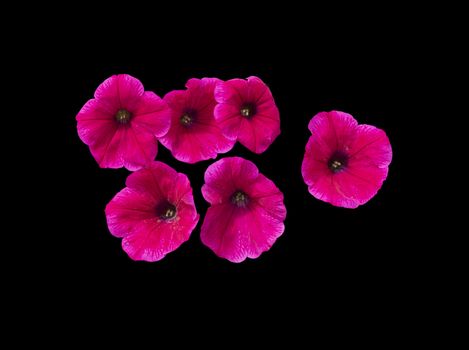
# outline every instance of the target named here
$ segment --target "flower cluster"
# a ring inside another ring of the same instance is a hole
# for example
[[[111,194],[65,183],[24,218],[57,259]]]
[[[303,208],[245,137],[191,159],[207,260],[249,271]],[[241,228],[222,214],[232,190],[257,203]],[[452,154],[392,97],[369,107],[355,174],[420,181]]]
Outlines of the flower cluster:
[[[256,154],[264,153],[280,134],[280,114],[269,87],[257,77],[225,81],[215,78],[189,79],[184,90],[171,91],[162,98],[144,88],[140,81],[128,75],[116,75],[104,81],[76,117],[79,137],[90,149],[91,153],[101,168],[125,168],[133,172],[127,179],[125,188],[112,199],[105,209],[109,230],[115,236],[121,238],[124,251],[134,260],[153,262],[161,260],[189,239],[200,218],[194,203],[193,191],[188,177],[163,163],[155,161],[160,143],[170,150],[177,160],[191,164],[215,158],[232,150],[237,141]],[[282,192],[249,161],[238,157],[223,158],[207,168],[202,195],[210,205],[201,228],[201,241],[219,257],[237,263],[256,258],[270,249],[285,230],[286,209]],[[340,207],[355,208],[368,202],[379,190],[387,176],[393,152],[385,132],[370,125],[360,125],[350,114],[334,111],[320,113],[310,121],[309,128],[312,134],[308,143],[302,167],[302,174],[311,194],[318,199]]]
[[[115,75],[99,86],[93,99],[87,102],[77,116],[79,136],[88,147],[101,168],[126,168],[134,172],[127,179],[126,186],[107,206],[105,211],[110,232],[121,239],[123,248],[131,259],[152,262],[160,260],[186,242],[197,225],[200,217],[196,209],[189,179],[163,163],[155,161],[159,142],[169,149],[177,160],[191,164],[216,158],[232,149],[237,141],[255,153],[263,153],[280,134],[280,115],[269,88],[258,77],[251,77],[246,80],[236,79],[225,82],[215,78],[189,79],[184,90],[171,91],[162,99],[152,92],[145,91],[140,81],[128,75]],[[241,158],[225,158],[210,166],[206,172],[203,196],[211,204],[202,227],[201,240],[219,256],[234,262],[241,262],[249,258],[256,258],[269,249],[283,232],[286,212],[281,191],[271,181],[261,174],[253,163]]]

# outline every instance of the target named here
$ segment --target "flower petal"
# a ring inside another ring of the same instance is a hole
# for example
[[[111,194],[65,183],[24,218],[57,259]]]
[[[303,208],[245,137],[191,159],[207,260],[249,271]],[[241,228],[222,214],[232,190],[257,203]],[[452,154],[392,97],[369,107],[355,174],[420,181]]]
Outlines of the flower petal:
[[[123,139],[119,148],[115,151],[116,157],[120,157],[123,166],[131,171],[135,171],[147,166],[149,164],[155,159],[158,151],[158,147],[157,140],[153,134],[147,131],[147,129],[141,128],[138,124],[128,128],[123,127]]]
[[[145,92],[143,95],[131,121],[134,126],[135,124],[145,129],[157,137],[163,137],[168,131],[171,124],[171,112],[166,102],[158,96],[152,92]]]
[[[238,110],[242,103],[247,100],[248,94],[248,81],[241,79],[233,79],[226,82],[222,82],[218,83],[215,89],[215,97],[216,101],[220,104],[228,104],[236,106]]]
[[[141,223],[156,220],[155,212],[156,202],[154,198],[143,192],[139,192],[132,189],[126,188],[116,195],[112,201],[107,205],[105,210],[109,229],[112,234],[117,237],[124,237],[132,232],[133,228]]]
[[[83,120],[78,123],[78,129],[79,135],[83,142],[88,145],[93,156],[101,168],[120,168],[123,166],[122,162],[113,152],[119,147],[122,131],[114,121]]]
[[[259,154],[265,152],[280,134],[280,120],[275,120],[272,118],[261,115],[256,115],[250,120],[243,118],[240,126],[238,139],[240,143],[254,153]]]
[[[323,152],[332,155],[333,152],[339,150],[348,151],[350,146],[354,141],[355,133],[358,123],[350,114],[336,111],[330,112],[321,112],[314,117],[309,124],[309,128]]]
[[[225,137],[235,140],[238,138],[239,133],[243,119],[240,113],[240,109],[236,106],[231,104],[221,103],[216,106],[214,112],[215,118],[223,133]]]
[[[317,140],[317,137],[311,136],[306,147],[304,159],[302,165],[302,175],[305,182],[309,187],[313,186],[318,182],[320,178],[324,177],[328,177],[331,173],[328,167],[327,163],[329,160],[330,154],[323,153],[323,148],[320,147]],[[315,189],[310,188],[311,193],[316,193]]]
[[[223,135],[217,126],[207,124],[202,126],[197,125],[193,125],[190,130],[186,130],[183,126],[176,126],[164,137],[160,139],[160,142],[171,151],[174,157],[180,161],[192,164],[205,160],[214,159],[220,154],[227,153],[233,148],[235,141],[227,138]]]
[[[177,179],[178,173],[172,168],[161,162],[153,162],[148,164],[146,168],[132,174],[126,179],[126,187],[142,192],[147,192],[156,199],[164,198],[167,193],[176,185],[173,179]]]
[[[240,263],[248,258],[255,259],[259,257],[263,252],[268,251],[284,231],[284,226],[283,222],[275,219],[259,207],[255,207],[250,210],[243,208],[237,208],[229,203],[212,206],[208,211],[201,230],[201,238],[203,243],[212,250],[220,257],[235,263]]]
[[[337,178],[334,174],[330,173],[322,177],[318,177],[316,181],[309,186],[309,192],[316,198],[323,201],[331,204],[338,207],[350,208],[354,208],[358,207],[359,203],[353,198],[348,198],[342,191],[341,187],[337,183]]]
[[[191,232],[195,227],[197,223],[196,221],[189,226],[183,225],[177,220],[173,222],[165,222],[160,220],[148,225],[141,225],[131,234],[124,237],[122,244],[123,250],[128,254],[130,258],[136,261],[141,261],[154,262],[162,260],[167,254],[172,252],[179,248],[184,243],[189,240]]]
[[[248,191],[249,195],[257,209],[262,210],[269,216],[278,221],[283,222],[286,218],[286,209],[284,203],[284,198],[283,194],[272,181],[260,173],[258,177]]]
[[[177,206],[183,206],[184,208],[188,207],[193,209],[191,216],[193,219],[196,215],[194,200],[192,190],[189,179],[185,174],[178,173],[177,176],[173,179],[174,183],[171,187],[164,182],[160,187],[163,191],[167,193],[166,196],[169,202],[173,203]]]
[[[78,133],[81,140],[87,145],[95,147],[105,147],[116,132],[118,128],[117,124],[113,120],[105,119],[100,120],[94,119],[82,119],[78,121],[77,127]],[[95,157],[97,160],[99,159]]]
[[[248,83],[248,93],[246,97],[246,100],[259,106],[260,106],[264,103],[268,103],[268,102],[272,101],[272,95],[270,90],[266,84],[258,77],[252,76],[247,79]]]
[[[78,122],[86,120],[95,120],[100,121],[107,120],[112,121],[114,120],[115,112],[113,108],[111,108],[106,104],[101,101],[95,99],[91,99],[85,104],[77,116],[76,119]]]
[[[84,142],[90,146],[91,152],[101,168],[107,168],[116,169],[124,167],[131,171],[139,170],[154,159],[157,153],[157,143],[156,138],[145,130],[137,127],[119,126],[113,121],[81,120],[78,127],[80,137]]]
[[[95,93],[95,98],[104,102],[109,105],[115,105],[119,108],[116,111],[121,108],[133,112],[137,106],[140,99],[144,93],[144,88],[141,82],[137,79],[129,75],[123,74],[125,75],[115,75],[108,79],[99,86]]]
[[[392,151],[390,143],[384,131],[369,125],[361,125],[357,127],[355,141],[350,150],[350,158],[346,171],[338,175],[335,180],[340,191],[344,196],[355,201],[359,205],[363,205],[376,195],[388,175],[388,167],[392,159]]]
[[[124,250],[133,260],[140,261],[155,262],[161,260],[169,253],[177,249],[185,242],[189,240],[191,234],[197,225],[199,218],[192,200],[192,205],[181,202],[177,207],[177,216],[174,220],[164,221],[158,218],[135,226],[135,228],[131,234],[124,237],[122,244]],[[191,191],[190,196],[193,196]]]
[[[170,108],[174,110],[178,110],[178,112],[182,112],[183,107],[181,106],[185,106],[188,105],[188,99],[189,97],[184,90],[175,90],[166,94],[163,98]]]
[[[199,79],[193,78],[186,83],[186,87],[190,93],[188,96],[188,101],[187,108],[196,110],[200,111],[204,109],[209,109],[211,114],[211,119],[213,119],[213,109],[217,103],[214,97],[214,92],[217,85],[222,82],[220,79],[214,78],[207,78]]]
[[[358,167],[350,168],[334,177],[334,182],[338,193],[348,200],[354,201],[354,205],[348,205],[345,207],[355,208],[366,203],[373,198],[381,187],[388,174],[388,168],[378,168],[374,166],[365,166],[363,167]]]
[[[350,153],[350,163],[351,167],[368,165],[381,168],[389,166],[392,160],[392,150],[390,142],[385,132],[375,127],[367,125],[359,125],[356,131],[356,136],[355,141],[351,146],[349,151]]]

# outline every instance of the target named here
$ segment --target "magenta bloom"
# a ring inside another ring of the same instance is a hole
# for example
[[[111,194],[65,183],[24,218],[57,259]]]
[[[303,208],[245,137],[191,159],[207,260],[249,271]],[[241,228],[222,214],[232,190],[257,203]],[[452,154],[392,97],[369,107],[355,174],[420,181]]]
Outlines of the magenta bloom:
[[[214,117],[214,110],[216,103],[214,96],[214,91],[216,86],[221,80],[213,78],[206,78],[202,79],[191,79],[186,83],[187,90],[181,91],[173,91],[167,94],[164,98],[172,110],[172,124],[170,130],[165,136],[160,139],[161,143],[170,150],[175,158],[181,161],[193,164],[200,161],[211,159],[215,159],[219,153],[225,153],[229,151],[233,148],[235,141],[227,138],[223,135]]]
[[[384,131],[370,125],[358,125],[357,121],[350,115],[342,112],[321,112],[310,121],[309,128],[312,134],[306,147],[306,151],[302,169],[302,174],[311,194],[315,197],[336,206],[348,208],[355,208],[368,202],[377,192],[381,187],[388,174],[388,167],[392,159],[392,151],[390,143]]]
[[[280,134],[280,115],[270,90],[258,77],[251,77],[246,80],[239,79],[235,79],[219,84],[215,90],[215,97],[218,104],[215,109],[215,116],[225,136],[233,140],[237,140],[251,151],[258,154],[263,153],[274,141]]]
[[[168,132],[170,125],[170,112],[166,103],[153,92],[145,92],[143,86],[140,81],[128,75],[117,75],[108,79],[99,86],[95,93],[95,98],[87,102],[77,116],[79,136],[85,144],[89,145],[91,152],[101,168],[118,168],[125,167],[132,171],[137,170],[154,160],[157,154],[157,137],[161,137]]]
[[[203,196],[211,205],[206,215],[201,231],[201,238],[204,244],[214,251],[218,256],[236,263],[242,262],[247,258],[256,259],[264,252],[269,250],[275,242],[284,232],[284,221],[286,217],[286,209],[283,202],[283,195],[273,182],[260,173],[253,163],[242,158],[237,157],[223,159],[210,166],[205,175],[205,184],[202,189]]]
[[[133,260],[153,262],[161,260],[169,253],[175,250],[188,240],[199,219],[194,203],[192,189],[186,175],[178,173],[168,166],[160,162],[153,162],[146,168],[134,173],[129,176],[126,183],[127,187],[118,194],[106,207],[106,215],[109,229],[113,235],[123,239],[122,245],[124,250]]]

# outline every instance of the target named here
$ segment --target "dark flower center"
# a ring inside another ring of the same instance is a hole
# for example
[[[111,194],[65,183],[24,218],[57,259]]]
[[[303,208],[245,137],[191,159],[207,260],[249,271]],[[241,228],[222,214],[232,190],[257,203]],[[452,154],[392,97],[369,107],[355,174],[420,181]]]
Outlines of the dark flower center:
[[[328,166],[330,170],[334,173],[338,173],[342,171],[347,167],[348,163],[348,157],[345,153],[338,151],[333,154],[328,163]]]
[[[243,192],[241,191],[237,191],[232,195],[231,200],[231,202],[240,208],[245,207],[246,207],[249,201],[249,199],[247,195]]]
[[[129,123],[132,117],[132,113],[124,109],[121,109],[116,113],[115,118],[117,122],[124,125]]]
[[[192,126],[194,122],[195,118],[195,111],[187,111],[183,113],[183,114],[180,118],[180,122],[183,126],[188,127]]]
[[[240,112],[242,116],[248,119],[250,119],[257,113],[257,109],[255,105],[251,103],[245,103],[241,108]]]
[[[177,215],[177,208],[173,205],[167,202],[164,202],[157,206],[156,210],[156,214],[161,220],[168,221],[174,219]]]

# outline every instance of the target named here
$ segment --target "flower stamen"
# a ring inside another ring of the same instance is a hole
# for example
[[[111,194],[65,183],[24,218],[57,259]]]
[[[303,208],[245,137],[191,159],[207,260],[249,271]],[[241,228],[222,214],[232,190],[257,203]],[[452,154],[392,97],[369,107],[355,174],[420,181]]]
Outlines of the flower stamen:
[[[116,114],[115,117],[116,121],[120,124],[125,125],[129,123],[132,117],[132,113],[124,109],[120,109]]]
[[[240,111],[240,112],[242,116],[248,119],[251,119],[256,113],[256,107],[252,104],[247,104],[243,105]]]
[[[231,198],[231,202],[240,208],[245,207],[246,207],[249,201],[249,197],[243,192],[242,191],[238,191],[234,193]]]
[[[193,122],[194,124],[194,119],[192,115],[189,113],[187,112],[183,114],[180,119],[180,122],[183,126],[188,127],[192,126]]]
[[[161,220],[168,221],[174,219],[177,215],[177,208],[173,205],[169,203],[164,203],[160,205],[159,205],[156,210],[157,211],[157,215]]]
[[[346,167],[348,163],[348,156],[345,154],[341,152],[335,152],[328,162],[328,166],[330,170],[334,173],[338,173],[344,170]]]
[[[331,164],[330,166],[332,170],[338,170],[343,166],[341,162],[336,160],[334,160]]]

